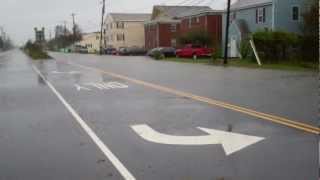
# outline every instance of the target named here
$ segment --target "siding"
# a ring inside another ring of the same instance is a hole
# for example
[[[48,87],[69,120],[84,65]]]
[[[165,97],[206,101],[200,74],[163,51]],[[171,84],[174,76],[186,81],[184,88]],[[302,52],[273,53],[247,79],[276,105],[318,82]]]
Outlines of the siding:
[[[308,1],[310,2],[310,0],[290,0],[291,1],[285,0],[274,0],[275,6],[275,29],[278,30],[283,30],[291,32],[300,33],[301,33],[301,29],[303,24],[303,18],[301,15],[299,21],[293,21],[292,18],[292,6],[296,5],[300,6],[300,14],[304,12],[309,5]]]
[[[236,12],[236,19],[242,19],[246,20],[248,27],[250,32],[254,32],[260,30],[264,30],[262,29],[267,28],[271,29],[272,27],[272,5],[268,5],[266,6],[261,6],[261,8],[266,8],[266,19],[265,23],[261,23],[261,24],[256,23],[256,10],[257,8],[246,9],[240,10]]]
[[[180,34],[182,35],[196,30],[203,30],[207,31],[210,35],[214,46],[220,46],[221,42],[222,30],[221,25],[222,27],[222,15],[205,15],[201,16],[198,16],[199,20],[199,22],[196,21],[196,17],[191,18],[191,29],[189,26],[189,18],[186,18],[182,19],[181,26]]]
[[[109,41],[107,41],[107,46],[111,46],[115,48],[126,47],[136,46],[141,47],[145,47],[145,37],[144,22],[140,21],[123,21],[124,25],[124,28],[116,28],[116,23],[111,16],[107,16],[104,27],[106,30],[105,39],[109,38]],[[119,40],[118,42],[117,37],[118,33],[119,35],[124,34],[124,40]],[[110,28],[106,29],[106,26],[110,24],[110,23],[114,24],[112,29]],[[110,38],[113,37],[113,40]]]
[[[272,5],[267,5],[265,6],[261,6],[262,9],[262,7],[266,8],[266,18],[265,23],[256,23],[256,10],[258,7],[257,8],[253,8],[237,10],[236,13],[236,19],[243,19],[247,22],[248,28],[250,32],[254,32],[260,30],[264,30],[265,28],[272,29],[273,14],[272,13]],[[227,14],[225,13],[224,12],[222,19],[223,19],[222,26],[222,48],[224,51],[225,34],[226,22],[226,18]],[[235,36],[239,34],[236,32],[232,26],[230,26],[229,33],[229,39],[230,37],[231,36]],[[233,12],[234,11],[231,11],[230,16],[231,17]],[[230,29],[233,28],[233,30]]]

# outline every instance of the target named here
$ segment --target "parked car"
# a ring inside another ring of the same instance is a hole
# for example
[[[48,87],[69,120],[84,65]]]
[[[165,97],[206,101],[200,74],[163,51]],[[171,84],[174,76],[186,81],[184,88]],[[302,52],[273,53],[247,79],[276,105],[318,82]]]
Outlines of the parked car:
[[[138,46],[135,46],[131,47],[127,47],[119,48],[119,55],[133,55],[131,56],[136,55],[144,55],[148,52],[143,48],[137,47]]]
[[[184,48],[176,50],[176,56],[179,57],[192,57],[193,59],[197,59],[199,57],[211,57],[213,53],[213,49],[202,47],[197,45],[187,44]]]
[[[87,47],[82,47],[79,49],[79,53],[81,53],[85,54],[89,53],[89,51]]]
[[[118,54],[121,55],[129,55],[128,48],[124,47],[120,47],[118,51]]]
[[[116,55],[118,52],[116,48],[107,48],[104,50],[105,54],[110,55]]]
[[[174,57],[176,55],[175,52],[176,51],[175,48],[171,47],[157,47],[159,48],[155,48],[151,50],[147,53],[148,56],[153,57],[154,57],[156,52],[160,52],[163,57]]]

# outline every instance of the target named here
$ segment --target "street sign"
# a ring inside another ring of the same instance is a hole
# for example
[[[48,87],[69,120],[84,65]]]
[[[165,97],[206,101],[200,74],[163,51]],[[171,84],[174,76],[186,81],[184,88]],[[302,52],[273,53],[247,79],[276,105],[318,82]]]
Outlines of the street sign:
[[[227,156],[232,154],[245,148],[249,146],[259,142],[265,139],[264,137],[260,137],[252,136],[236,133],[227,132],[219,130],[198,127],[198,128],[209,135],[197,136],[174,136],[160,133],[154,130],[146,124],[137,125],[131,126],[134,131],[142,138],[150,142],[161,144],[173,145],[192,146],[199,146],[208,145],[221,144]]]

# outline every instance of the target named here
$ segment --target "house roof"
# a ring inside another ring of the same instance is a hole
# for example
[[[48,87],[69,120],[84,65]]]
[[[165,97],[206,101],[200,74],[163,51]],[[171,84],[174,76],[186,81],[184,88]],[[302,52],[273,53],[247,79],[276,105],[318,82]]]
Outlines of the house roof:
[[[154,20],[161,20],[161,19],[165,20],[172,19],[176,19],[180,17],[191,15],[205,11],[213,10],[210,7],[206,6],[173,6],[155,5],[153,9],[153,13],[151,19]]]
[[[232,10],[242,9],[251,8],[253,7],[265,5],[272,4],[273,0],[238,0],[238,1],[232,4],[231,7]]]
[[[226,11],[222,10],[214,10],[210,9],[212,10],[203,10],[191,13],[184,13],[179,16],[179,18],[189,17],[196,16],[211,15],[223,14]]]
[[[111,13],[109,14],[113,19],[115,21],[145,21],[150,20],[151,14],[141,13]]]

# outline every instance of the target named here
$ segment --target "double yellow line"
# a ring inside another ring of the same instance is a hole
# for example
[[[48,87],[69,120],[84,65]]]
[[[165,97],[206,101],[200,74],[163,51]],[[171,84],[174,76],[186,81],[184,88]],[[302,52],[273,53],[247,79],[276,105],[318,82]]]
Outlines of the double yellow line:
[[[269,121],[289,127],[301,130],[307,132],[319,135],[320,133],[320,128],[310,125],[291,120],[281,117],[260,112],[256,111],[246,108],[216,100],[180,91],[166,87],[147,82],[135,79],[125,76],[106,71],[91,67],[84,66],[76,63],[73,63],[69,62],[68,64],[79,67],[85,69],[99,72],[117,78],[138,84],[147,87],[179,96],[188,98],[201,102],[214,106],[216,106],[231,110],[245,114],[265,120]]]

